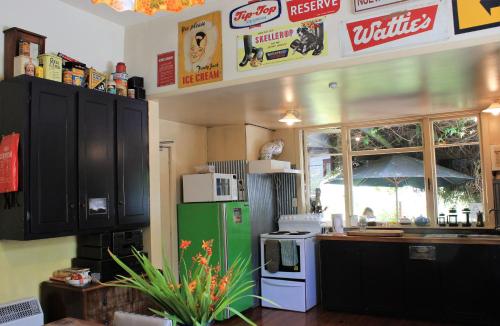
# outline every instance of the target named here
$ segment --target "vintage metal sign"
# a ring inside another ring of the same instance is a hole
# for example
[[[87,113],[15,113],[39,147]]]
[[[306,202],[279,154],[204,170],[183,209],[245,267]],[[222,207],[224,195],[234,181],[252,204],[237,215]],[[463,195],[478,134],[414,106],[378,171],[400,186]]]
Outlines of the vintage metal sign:
[[[328,55],[327,35],[323,19],[317,19],[261,30],[245,35],[238,36],[238,71],[245,71],[257,69],[266,66],[286,62]]]
[[[240,29],[260,26],[265,23],[272,21],[280,17],[282,9],[280,0],[262,0],[258,1],[250,1],[249,3],[232,10],[230,14],[230,27],[234,29]]]
[[[179,64],[178,68],[179,88],[194,86],[223,80],[222,43],[221,16],[221,12],[218,11],[186,21],[178,23],[178,48]]]
[[[435,41],[441,39],[447,38],[448,34],[445,28],[436,28],[436,23],[438,15],[439,4],[435,3],[422,7],[414,8],[403,11],[362,20],[345,23],[345,31],[344,36],[343,49],[344,54],[350,54],[360,52],[364,52],[371,49],[378,50]]]
[[[500,0],[452,0],[454,18],[455,34],[458,34],[475,31],[489,28],[500,27]]]
[[[340,8],[340,4],[341,0],[292,0],[287,2],[287,6],[288,14],[290,21],[295,22],[301,21],[331,14],[338,12]]]
[[[353,0],[354,2],[354,12],[360,12],[368,10],[382,7],[394,4],[409,1],[407,0]]]
[[[157,55],[157,87],[161,87],[170,85],[175,84],[175,52],[173,51],[164,53]]]

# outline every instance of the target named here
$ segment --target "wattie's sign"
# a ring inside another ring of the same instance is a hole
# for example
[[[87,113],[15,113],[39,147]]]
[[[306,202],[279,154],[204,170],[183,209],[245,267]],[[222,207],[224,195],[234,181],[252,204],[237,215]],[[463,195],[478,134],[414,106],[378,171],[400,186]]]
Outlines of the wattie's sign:
[[[249,3],[232,10],[230,14],[230,28],[237,29],[261,26],[263,24],[279,18],[281,14],[281,4],[280,0],[263,0],[259,1],[250,1]]]
[[[287,2],[288,15],[291,22],[296,22],[311,19],[322,16],[324,16],[338,12],[340,8],[340,0],[292,0]]]
[[[413,37],[419,34],[425,33],[433,30],[435,24],[438,4],[433,5],[416,9],[411,9],[404,12],[387,15],[349,23],[345,24],[348,33],[351,45],[354,52],[380,46],[384,44],[394,42],[403,39]]]

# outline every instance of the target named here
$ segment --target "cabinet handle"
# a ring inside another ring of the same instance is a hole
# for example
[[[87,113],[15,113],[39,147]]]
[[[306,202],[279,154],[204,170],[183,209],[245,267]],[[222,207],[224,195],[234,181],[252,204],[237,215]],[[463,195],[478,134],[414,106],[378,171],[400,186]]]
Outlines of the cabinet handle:
[[[86,203],[82,203],[81,206],[82,208],[86,208]]]
[[[72,203],[70,203],[69,206],[70,209],[75,209],[76,205]]]
[[[118,203],[121,207],[122,205],[123,207],[124,203],[123,201],[119,201]]]

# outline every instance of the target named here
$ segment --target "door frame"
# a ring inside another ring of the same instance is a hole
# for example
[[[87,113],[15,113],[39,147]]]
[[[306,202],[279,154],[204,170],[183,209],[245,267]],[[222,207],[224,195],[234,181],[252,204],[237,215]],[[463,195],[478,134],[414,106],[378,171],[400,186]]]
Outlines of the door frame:
[[[176,151],[175,143],[172,141],[165,140],[167,141],[160,141],[160,145],[159,149],[160,153],[160,169],[163,169],[162,160],[162,156],[161,152],[168,151],[169,155],[169,172],[168,170],[169,178],[169,186],[168,184],[170,207],[168,216],[163,216],[163,208],[160,206],[161,223],[162,233],[162,250],[166,257],[171,257],[170,265],[175,276],[178,276],[178,243],[177,220],[177,195],[176,164],[176,159],[175,155]],[[160,205],[162,204],[162,181],[160,178]]]

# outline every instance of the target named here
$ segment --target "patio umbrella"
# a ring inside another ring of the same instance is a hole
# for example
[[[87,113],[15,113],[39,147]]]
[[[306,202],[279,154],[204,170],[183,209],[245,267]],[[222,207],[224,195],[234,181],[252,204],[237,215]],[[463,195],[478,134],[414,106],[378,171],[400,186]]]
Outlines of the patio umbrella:
[[[396,196],[396,207],[397,215],[399,215],[399,187],[410,186],[421,189],[425,188],[424,182],[425,178],[423,161],[406,155],[386,155],[380,159],[372,161],[368,161],[365,165],[353,169],[353,185],[360,186],[394,187]],[[464,174],[438,165],[437,168],[437,182],[440,187],[452,185],[460,185],[475,178]],[[343,178],[339,177],[334,177],[325,182],[328,184],[339,184],[343,183]]]

